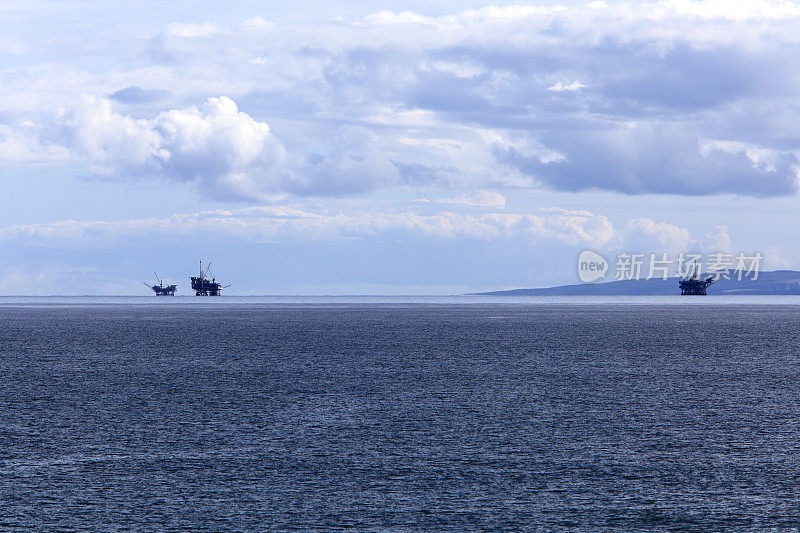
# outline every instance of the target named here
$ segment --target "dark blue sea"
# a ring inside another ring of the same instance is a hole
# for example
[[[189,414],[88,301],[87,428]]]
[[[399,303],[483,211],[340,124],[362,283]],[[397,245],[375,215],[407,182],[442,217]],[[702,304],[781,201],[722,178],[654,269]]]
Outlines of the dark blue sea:
[[[0,300],[0,530],[35,531],[662,531],[791,530],[800,524],[800,307],[792,299],[508,299],[232,298],[220,299],[26,298]]]

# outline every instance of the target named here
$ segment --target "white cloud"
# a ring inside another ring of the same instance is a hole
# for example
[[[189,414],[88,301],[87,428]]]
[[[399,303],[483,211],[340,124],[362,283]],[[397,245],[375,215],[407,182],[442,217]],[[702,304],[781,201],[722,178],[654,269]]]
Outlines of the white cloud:
[[[22,240],[26,242],[72,247],[76,241],[88,246],[101,240],[125,243],[134,237],[200,235],[237,238],[246,241],[280,240],[307,241],[365,237],[398,232],[421,238],[496,240],[522,239],[531,244],[554,242],[571,245],[602,247],[611,240],[614,234],[613,226],[605,216],[562,210],[546,210],[536,214],[493,213],[471,214],[444,212],[428,215],[409,212],[384,212],[368,211],[348,213],[311,212],[287,207],[254,207],[234,210],[219,210],[174,215],[164,218],[133,219],[117,221],[86,221],[68,220],[51,223],[14,226],[0,228],[0,241]]]
[[[554,84],[546,89],[549,91],[557,92],[572,91],[576,91],[582,88],[585,88],[586,86],[578,81],[574,81],[569,83],[559,80]]]
[[[69,111],[63,110],[57,121],[67,147],[90,162],[95,173],[103,176],[118,177],[163,175],[182,181],[197,181],[206,191],[230,198],[258,198],[258,194],[278,188],[274,185],[286,179],[284,167],[286,158],[285,148],[274,136],[268,126],[239,111],[235,103],[226,97],[210,98],[201,109],[196,108],[176,109],[163,112],[153,119],[137,119],[115,112],[107,99],[87,98],[81,107]]]
[[[760,266],[760,270],[769,270],[773,269],[777,270],[782,269],[797,269],[797,262],[795,262],[786,257],[784,252],[781,248],[773,246],[767,246],[762,250],[763,262]]]
[[[35,124],[28,122],[19,125],[15,128],[0,125],[0,159],[8,164],[39,163],[61,163],[69,161],[71,157],[69,151],[62,146],[56,144],[44,143],[39,137]]]
[[[501,193],[493,191],[478,190],[470,193],[466,193],[453,197],[438,199],[419,199],[418,202],[433,203],[449,205],[453,205],[471,207],[481,207],[504,208],[506,203],[506,199]]]
[[[435,19],[417,14],[409,11],[398,13],[386,10],[370,14],[364,17],[363,21],[360,21],[355,24],[374,25],[387,25],[408,24],[412,23],[421,24],[433,24]]]
[[[728,233],[728,227],[724,225],[717,225],[714,233],[706,233],[699,243],[702,250],[710,252],[732,252],[732,245],[730,236]]]
[[[269,126],[240,111],[235,103],[227,97],[209,98],[201,108],[174,109],[162,112],[152,119],[136,119],[115,111],[108,99],[91,97],[72,110],[61,110],[56,120],[57,128],[52,143],[60,142],[78,157],[84,157],[96,175],[112,178],[161,177],[197,183],[203,191],[219,199],[256,201],[264,200],[277,193],[290,193],[312,195],[337,195],[364,191],[396,181],[400,176],[395,166],[375,148],[377,137],[364,127],[344,126],[329,140],[328,153],[303,155],[289,153],[272,132]]]
[[[680,15],[687,15],[705,18],[717,18],[737,20],[756,19],[779,19],[796,17],[800,15],[800,7],[795,2],[780,0],[668,0],[658,2],[658,6]]]
[[[258,15],[243,22],[240,26],[243,29],[250,31],[262,31],[269,30],[275,27],[275,23],[267,20]]]
[[[167,26],[164,33],[170,36],[191,38],[204,37],[221,33],[223,32],[223,28],[217,24],[205,22],[207,23],[191,24],[173,23]]]
[[[431,214],[403,211],[371,211],[331,212],[289,207],[250,207],[230,210],[217,210],[172,215],[168,217],[104,221],[65,220],[52,223],[23,225],[0,228],[0,242],[66,247],[126,246],[158,238],[205,238],[239,242],[308,242],[365,239],[390,235],[394,238],[422,241],[432,239],[493,242],[502,241],[517,241],[546,250],[555,245],[597,250],[612,254],[622,252],[642,254],[646,260],[651,253],[675,257],[678,253],[693,251],[707,253],[732,251],[726,227],[719,227],[717,233],[695,239],[687,229],[674,224],[645,218],[629,219],[616,228],[607,217],[583,210],[568,210],[561,208],[543,208],[534,213],[508,213],[504,212],[470,213],[446,211]],[[770,253],[770,266],[789,265],[776,253]]]
[[[673,254],[687,250],[692,240],[691,234],[686,228],[682,228],[676,225],[645,218],[629,219],[620,234],[622,248],[631,252],[646,253],[664,253]]]

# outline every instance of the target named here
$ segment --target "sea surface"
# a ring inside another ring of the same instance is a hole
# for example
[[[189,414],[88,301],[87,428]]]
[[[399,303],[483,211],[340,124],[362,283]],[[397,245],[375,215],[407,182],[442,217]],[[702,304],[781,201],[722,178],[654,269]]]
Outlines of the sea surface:
[[[434,297],[62,298],[0,298],[0,530],[93,531],[657,531],[797,530],[800,513],[800,297],[571,298]]]

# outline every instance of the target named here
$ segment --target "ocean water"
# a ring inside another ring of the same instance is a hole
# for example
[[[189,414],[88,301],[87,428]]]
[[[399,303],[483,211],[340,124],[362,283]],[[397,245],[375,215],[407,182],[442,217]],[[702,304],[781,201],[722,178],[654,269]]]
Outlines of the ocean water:
[[[791,530],[800,524],[800,300],[743,298],[533,299],[300,297],[239,299],[3,298],[0,308],[0,530],[299,531],[599,531]]]

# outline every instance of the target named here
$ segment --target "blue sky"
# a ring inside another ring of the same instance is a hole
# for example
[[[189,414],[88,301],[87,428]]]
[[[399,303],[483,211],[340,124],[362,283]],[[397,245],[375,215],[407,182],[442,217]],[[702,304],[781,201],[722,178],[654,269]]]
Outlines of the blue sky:
[[[800,5],[793,2],[672,1],[493,4],[482,2],[147,2],[0,1],[4,32],[0,40],[0,176],[6,193],[0,199],[0,294],[138,294],[155,270],[188,293],[188,279],[199,259],[212,260],[233,294],[451,293],[576,282],[575,259],[587,247],[612,258],[617,252],[762,252],[766,268],[799,268],[800,251],[796,245],[800,36]]]

